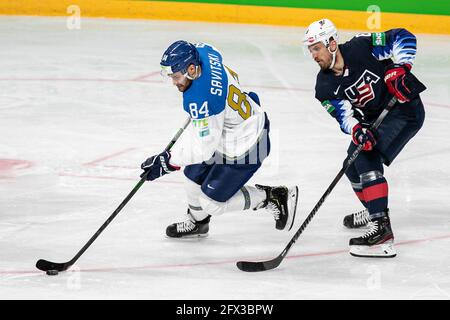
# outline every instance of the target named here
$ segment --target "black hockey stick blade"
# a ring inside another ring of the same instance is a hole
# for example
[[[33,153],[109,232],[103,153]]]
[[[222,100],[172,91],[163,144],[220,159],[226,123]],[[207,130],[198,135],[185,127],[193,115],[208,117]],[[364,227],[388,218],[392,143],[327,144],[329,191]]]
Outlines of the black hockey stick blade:
[[[248,272],[256,272],[265,271],[277,268],[283,260],[283,256],[280,254],[277,258],[267,261],[254,262],[248,261],[241,261],[237,262],[237,266],[241,271]]]
[[[43,271],[56,270],[60,272],[62,271],[66,271],[71,265],[70,263],[56,263],[41,259],[39,260],[38,260],[36,264],[36,268]]]

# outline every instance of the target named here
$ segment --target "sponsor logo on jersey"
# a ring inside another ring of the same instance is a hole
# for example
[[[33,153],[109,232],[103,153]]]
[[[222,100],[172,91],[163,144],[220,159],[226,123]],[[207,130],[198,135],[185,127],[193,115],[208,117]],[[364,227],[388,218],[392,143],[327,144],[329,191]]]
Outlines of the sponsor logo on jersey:
[[[386,42],[386,37],[384,32],[380,33],[372,33],[372,42],[373,46],[385,46]]]
[[[208,127],[209,121],[208,123],[208,118],[206,118],[202,119],[192,120],[192,122],[195,128],[196,127],[201,128]]]
[[[340,84],[334,92],[333,91],[334,95],[337,95],[341,86]]]
[[[207,129],[199,132],[199,136],[202,137],[208,136],[210,133],[209,129]]]
[[[379,82],[380,77],[370,71],[366,69],[358,80],[354,84],[349,87],[345,89],[345,93],[348,98],[352,104],[358,107],[364,107],[367,103],[375,98],[375,95],[372,84]]]
[[[335,108],[331,103],[329,100],[326,100],[322,102],[322,106],[325,108],[328,113],[332,113],[335,109]]]
[[[204,137],[209,135],[210,134],[208,118],[206,118],[202,119],[192,120],[192,122],[193,126],[199,129],[198,132],[200,137]]]

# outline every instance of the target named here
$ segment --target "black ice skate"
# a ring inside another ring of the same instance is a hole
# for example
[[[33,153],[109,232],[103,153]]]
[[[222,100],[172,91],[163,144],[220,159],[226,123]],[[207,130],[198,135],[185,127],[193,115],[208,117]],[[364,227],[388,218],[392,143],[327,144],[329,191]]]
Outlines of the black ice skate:
[[[350,254],[357,257],[396,257],[396,251],[394,247],[394,236],[390,224],[389,216],[386,216],[374,219],[369,224],[370,229],[361,237],[350,239],[349,243],[350,247]]]
[[[364,227],[367,227],[370,221],[370,218],[369,213],[367,209],[364,209],[364,210],[351,214],[345,216],[343,221],[343,225],[348,228],[352,229]]]
[[[210,216],[200,221],[195,221],[188,208],[187,216],[187,220],[169,225],[166,229],[166,235],[171,238],[190,238],[207,237],[209,229]]]
[[[291,230],[295,217],[297,207],[298,197],[298,187],[296,186],[288,189],[286,186],[275,187],[256,185],[257,188],[266,191],[266,199],[253,210],[264,208],[274,215],[276,223],[276,229],[281,230]]]

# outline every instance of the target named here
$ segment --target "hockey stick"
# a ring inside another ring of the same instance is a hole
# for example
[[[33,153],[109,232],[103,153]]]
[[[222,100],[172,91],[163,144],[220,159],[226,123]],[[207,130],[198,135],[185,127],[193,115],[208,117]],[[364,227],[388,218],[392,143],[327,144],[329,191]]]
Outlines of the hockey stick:
[[[282,252],[275,258],[271,260],[258,262],[242,261],[237,262],[237,266],[241,271],[254,272],[270,270],[278,267],[286,256],[293,244],[294,244],[315,215],[324,202],[346,171],[355,160],[363,148],[363,144],[359,144],[358,146],[351,156],[346,159],[346,163],[344,165],[320,199],[311,212],[307,217],[293,237]],[[393,96],[386,107],[370,127],[370,130],[376,130],[378,127],[398,100]]]
[[[41,259],[37,261],[36,266],[39,270],[46,271],[64,271],[71,267],[88,248],[96,239],[123,208],[144,183],[146,179],[148,172],[147,172],[112,214],[74,257],[70,261],[63,263],[56,263]],[[176,134],[172,139],[165,149],[167,151],[171,150],[173,146],[179,138],[190,122],[190,117],[185,122],[182,128],[180,128]]]

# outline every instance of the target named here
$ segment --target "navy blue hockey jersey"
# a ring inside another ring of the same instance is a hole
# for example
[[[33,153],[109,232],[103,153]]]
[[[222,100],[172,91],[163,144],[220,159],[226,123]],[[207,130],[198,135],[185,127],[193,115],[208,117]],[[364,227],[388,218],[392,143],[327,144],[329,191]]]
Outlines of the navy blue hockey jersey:
[[[316,98],[321,102],[323,106],[339,123],[342,131],[350,135],[353,126],[364,119],[369,120],[377,116],[386,105],[390,97],[384,81],[384,72],[387,65],[393,63],[413,65],[416,52],[416,37],[405,29],[394,29],[381,33],[367,33],[359,34],[346,43],[339,45],[345,64],[343,75],[337,76],[330,70],[320,71],[317,77],[316,88]]]

